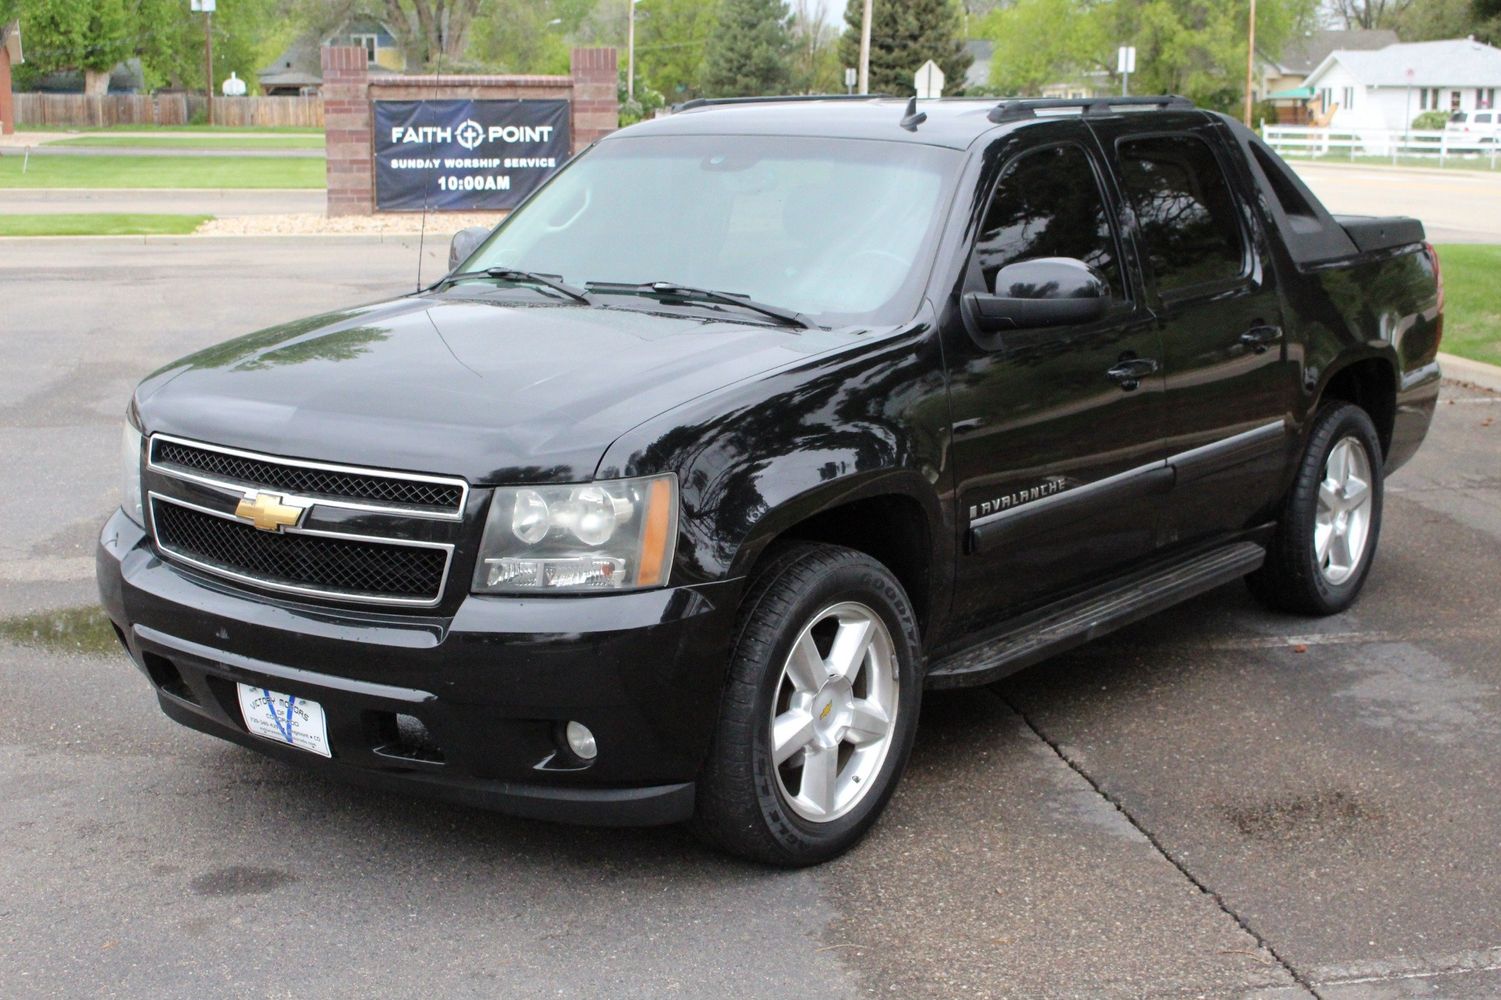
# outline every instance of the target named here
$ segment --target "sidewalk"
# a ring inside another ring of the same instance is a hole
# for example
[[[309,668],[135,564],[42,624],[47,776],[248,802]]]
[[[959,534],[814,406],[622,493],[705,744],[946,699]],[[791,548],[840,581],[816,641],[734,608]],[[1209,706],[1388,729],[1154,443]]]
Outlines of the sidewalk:
[[[1441,352],[1438,356],[1441,369],[1445,379],[1466,383],[1494,393],[1501,393],[1501,367],[1467,359]]]
[[[0,214],[108,213],[113,214],[186,214],[224,217],[324,213],[327,193],[317,189],[137,189],[35,188],[0,188]]]
[[[0,147],[11,146],[40,146],[59,141],[97,135],[101,136],[122,137],[137,135],[144,137],[181,138],[197,138],[223,140],[228,147],[233,141],[245,140],[249,143],[282,139],[289,135],[316,135],[316,132],[251,132],[159,129],[135,131],[112,130],[106,127],[94,127],[80,126],[75,130],[65,131],[26,131],[23,127],[12,135],[0,135]]]

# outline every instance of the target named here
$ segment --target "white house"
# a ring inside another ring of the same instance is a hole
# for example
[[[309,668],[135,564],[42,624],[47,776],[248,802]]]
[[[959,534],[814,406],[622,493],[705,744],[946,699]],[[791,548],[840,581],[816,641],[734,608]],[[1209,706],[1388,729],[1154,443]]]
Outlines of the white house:
[[[1417,115],[1426,110],[1465,111],[1494,107],[1501,88],[1501,50],[1470,39],[1393,44],[1373,51],[1334,50],[1307,76],[1305,84],[1326,106],[1339,105],[1330,127],[1355,131],[1367,129],[1406,129]]]

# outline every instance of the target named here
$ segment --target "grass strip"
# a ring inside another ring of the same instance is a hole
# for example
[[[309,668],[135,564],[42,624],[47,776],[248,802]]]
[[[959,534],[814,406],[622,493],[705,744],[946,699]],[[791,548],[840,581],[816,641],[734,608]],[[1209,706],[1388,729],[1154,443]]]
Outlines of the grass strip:
[[[1437,247],[1446,293],[1444,333],[1441,347],[1446,352],[1477,361],[1501,365],[1501,281],[1496,280],[1501,271],[1501,245],[1445,244]]]
[[[324,158],[255,158],[228,156],[175,157],[171,156],[32,156],[27,164],[20,153],[12,151],[0,158],[0,188],[79,188],[102,189],[142,188],[241,189],[292,188],[324,188],[326,181]]]

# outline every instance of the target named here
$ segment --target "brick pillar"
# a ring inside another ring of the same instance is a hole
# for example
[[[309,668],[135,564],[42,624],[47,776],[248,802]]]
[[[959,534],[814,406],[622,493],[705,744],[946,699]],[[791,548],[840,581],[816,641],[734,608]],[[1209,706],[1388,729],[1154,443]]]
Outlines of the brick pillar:
[[[0,130],[5,134],[14,134],[14,103],[12,95],[12,81],[10,56],[3,39],[5,26],[0,24]]]
[[[361,46],[326,46],[321,49],[322,87],[325,123],[327,187],[327,214],[331,216],[372,214],[374,210],[372,111],[368,90],[367,51]]]
[[[570,59],[573,88],[571,118],[573,152],[577,152],[618,128],[618,66],[617,51],[614,47],[573,48]]]

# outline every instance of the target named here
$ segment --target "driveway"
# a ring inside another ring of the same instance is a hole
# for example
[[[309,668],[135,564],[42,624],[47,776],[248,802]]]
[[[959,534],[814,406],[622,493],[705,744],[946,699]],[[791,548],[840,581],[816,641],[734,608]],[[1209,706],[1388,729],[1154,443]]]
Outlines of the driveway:
[[[1501,473],[1501,397],[1449,385],[1429,445],[1390,484],[1380,556],[1361,602],[1340,618],[1313,621],[1264,612],[1235,584],[987,689],[928,697],[911,770],[875,833],[847,857],[810,871],[774,872],[715,856],[679,829],[614,831],[554,827],[335,785],[169,724],[124,655],[75,652],[59,641],[0,644],[0,995],[20,997],[804,997],[1486,997],[1501,994],[1501,787],[1492,774],[1501,753]],[[14,634],[17,616],[89,604],[93,534],[114,501],[119,424],[131,383],[163,361],[236,332],[414,287],[416,241],[246,240],[0,242],[0,461],[10,473],[0,507],[0,626]],[[441,237],[428,245],[429,276],[445,252]]]

